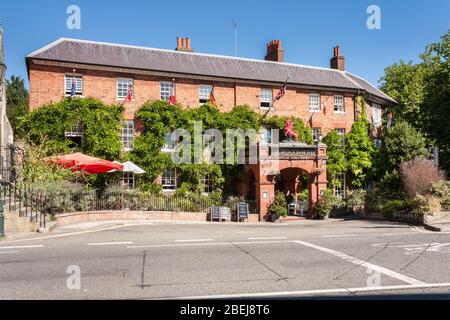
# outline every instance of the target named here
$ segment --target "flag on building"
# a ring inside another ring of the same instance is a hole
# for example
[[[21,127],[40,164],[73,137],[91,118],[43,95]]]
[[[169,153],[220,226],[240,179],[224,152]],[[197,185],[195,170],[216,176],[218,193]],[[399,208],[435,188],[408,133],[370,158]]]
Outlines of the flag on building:
[[[390,128],[392,125],[392,119],[393,117],[392,112],[389,112],[387,115],[387,128]]]
[[[168,101],[169,105],[172,106],[176,104],[177,102],[176,97],[175,86],[175,85],[172,81],[170,91],[170,95]]]
[[[279,100],[285,95],[287,86],[287,81],[289,80],[286,80],[280,89],[276,96],[274,100],[277,101]]]
[[[325,116],[326,114],[326,101],[323,101],[322,104],[322,110]]]
[[[127,102],[131,102],[133,97],[132,90],[132,85],[130,84],[129,83],[127,91],[127,95],[124,102],[127,103]]]
[[[74,76],[72,80],[71,93],[71,97],[74,97],[75,95],[76,87],[75,78]]]
[[[215,107],[216,105],[216,101],[214,95],[214,86],[213,86],[210,93],[209,99],[209,103],[211,107]]]

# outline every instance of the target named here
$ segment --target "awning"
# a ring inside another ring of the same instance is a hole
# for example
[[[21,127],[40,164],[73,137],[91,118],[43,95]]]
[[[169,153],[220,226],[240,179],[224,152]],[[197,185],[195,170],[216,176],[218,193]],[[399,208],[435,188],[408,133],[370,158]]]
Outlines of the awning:
[[[132,162],[131,161],[127,161],[122,164],[123,166],[123,170],[112,170],[109,172],[121,171],[126,172],[130,172],[136,174],[141,174],[145,173],[145,170],[144,170]],[[115,161],[113,162],[119,164],[120,164],[119,162]]]
[[[89,174],[99,174],[108,172],[112,170],[119,171],[123,171],[124,167],[122,164],[109,161],[97,158],[80,153],[73,153],[75,154],[70,154],[47,159],[54,163],[55,163],[73,171],[82,171]]]

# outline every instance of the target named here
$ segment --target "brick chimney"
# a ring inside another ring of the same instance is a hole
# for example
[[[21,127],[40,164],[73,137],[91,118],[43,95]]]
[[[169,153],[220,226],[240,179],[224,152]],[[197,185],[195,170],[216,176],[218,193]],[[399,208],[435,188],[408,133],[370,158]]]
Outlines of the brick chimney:
[[[284,50],[282,49],[281,40],[274,40],[267,43],[267,54],[264,59],[268,61],[283,62],[284,58]]]
[[[342,70],[340,71],[345,71],[345,57],[340,55],[340,48],[341,47],[337,46],[333,48],[334,54],[333,52],[333,56],[330,61],[330,68],[335,69]]]
[[[193,52],[193,50],[191,47],[191,39],[189,38],[185,38],[181,39],[180,37],[177,37],[177,46],[175,50],[178,51],[189,52]]]

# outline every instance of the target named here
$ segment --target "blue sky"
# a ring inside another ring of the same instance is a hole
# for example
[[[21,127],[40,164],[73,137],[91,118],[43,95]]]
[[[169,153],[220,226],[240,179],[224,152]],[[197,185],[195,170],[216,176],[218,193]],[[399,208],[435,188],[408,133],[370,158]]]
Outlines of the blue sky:
[[[129,0],[125,1],[109,0],[2,0],[0,20],[5,32],[5,57],[9,76],[13,74],[27,78],[24,59],[27,54],[61,37],[66,37],[169,49],[175,49],[177,36],[192,38],[192,46],[196,52],[230,55],[234,55],[234,32],[232,20],[238,23],[238,56],[263,60],[265,53],[265,44],[272,39],[282,39],[286,62],[317,66],[328,67],[333,47],[338,44],[342,47],[341,52],[346,58],[346,69],[376,84],[383,73],[385,67],[401,59],[416,61],[427,43],[436,42],[450,27],[450,0],[430,0],[426,1],[410,0],[349,0],[345,1],[327,0],[303,1],[229,0],[225,1],[201,0],[179,1]],[[76,3],[81,9],[81,30],[70,30],[66,28],[66,7]],[[366,8],[372,4],[378,5],[381,9],[382,30],[369,30],[366,26],[367,17]]]

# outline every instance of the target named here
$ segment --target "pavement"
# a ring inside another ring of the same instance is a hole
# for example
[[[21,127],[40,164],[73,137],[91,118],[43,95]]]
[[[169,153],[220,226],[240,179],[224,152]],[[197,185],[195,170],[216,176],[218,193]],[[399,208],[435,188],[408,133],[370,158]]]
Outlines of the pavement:
[[[380,298],[407,299],[450,299],[450,232],[433,232],[420,228],[392,222],[336,219],[322,221],[306,220],[277,223],[201,223],[144,221],[140,222],[114,221],[92,222],[56,228],[50,233],[12,240],[0,241],[0,299],[226,299],[230,298],[309,299],[313,298],[348,299]]]

